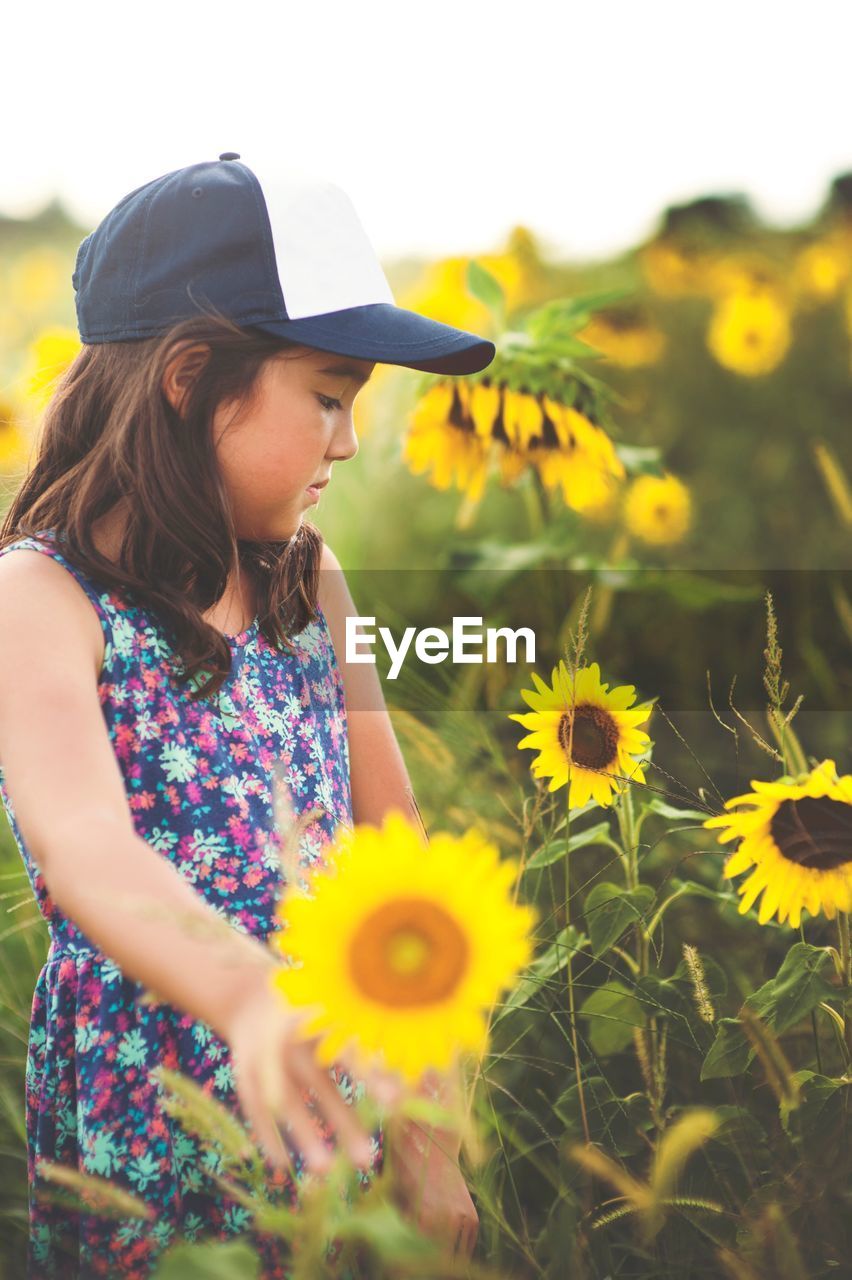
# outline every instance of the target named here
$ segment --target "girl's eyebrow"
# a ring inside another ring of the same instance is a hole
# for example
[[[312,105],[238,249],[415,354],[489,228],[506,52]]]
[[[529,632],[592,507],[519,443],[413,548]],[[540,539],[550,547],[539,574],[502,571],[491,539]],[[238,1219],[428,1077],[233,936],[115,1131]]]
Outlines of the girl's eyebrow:
[[[348,363],[339,363],[319,370],[320,373],[344,377],[348,377],[354,379],[361,387],[369,380],[370,374],[363,374],[361,370],[356,366]]]

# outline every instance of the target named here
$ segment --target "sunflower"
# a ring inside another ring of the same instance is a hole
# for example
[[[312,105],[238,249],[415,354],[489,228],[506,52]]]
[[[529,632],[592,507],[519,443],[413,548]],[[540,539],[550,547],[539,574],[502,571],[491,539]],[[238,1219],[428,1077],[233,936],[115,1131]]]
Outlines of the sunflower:
[[[707,336],[707,345],[718,362],[725,367],[744,376],[760,376],[773,371],[787,353],[791,339],[790,313],[777,292],[770,288],[736,290],[722,298],[715,307]]]
[[[835,761],[827,759],[798,781],[786,778],[775,782],[751,781],[753,791],[727,800],[725,809],[746,803],[754,807],[739,814],[720,814],[705,820],[703,826],[727,828],[717,838],[721,843],[738,837],[742,841],[726,863],[725,872],[730,878],[754,867],[748,879],[739,886],[741,915],[747,912],[762,893],[758,917],[761,925],[775,915],[782,924],[787,918],[791,927],[798,928],[803,907],[815,916],[821,909],[830,920],[839,911],[852,911],[852,775],[837,776]]]
[[[610,687],[601,681],[599,665],[595,662],[578,670],[574,683],[563,660],[552,672],[552,687],[548,687],[535,672],[530,673],[538,691],[521,690],[522,698],[534,709],[527,713],[515,713],[508,716],[532,731],[518,743],[518,749],[530,748],[541,752],[530,766],[535,777],[551,777],[548,790],[553,791],[569,781],[569,808],[580,808],[591,798],[605,807],[624,789],[625,779],[644,783],[644,771],[633,757],[641,754],[650,742],[649,736],[637,726],[648,719],[652,703],[634,707],[635,686]]]
[[[640,475],[632,483],[626,493],[624,507],[624,520],[629,533],[649,544],[664,545],[675,543],[681,540],[687,531],[691,520],[691,501],[689,491],[683,483],[668,472],[664,476]]]
[[[417,475],[429,471],[429,481],[438,489],[445,490],[453,486],[467,494],[473,502],[482,497],[487,474],[488,452],[487,444],[474,428],[466,412],[467,389],[463,383],[438,382],[431,387],[415,406],[403,450],[403,459],[413,474]]]
[[[383,1066],[415,1084],[427,1068],[447,1069],[459,1048],[482,1054],[487,1046],[487,1012],[533,955],[529,930],[539,917],[536,909],[511,900],[519,868],[472,828],[462,837],[439,833],[424,847],[421,835],[399,810],[391,810],[380,828],[366,824],[340,829],[333,845],[330,867],[309,872],[309,897],[290,892],[278,904],[278,915],[286,927],[272,937],[277,949],[303,966],[277,968],[272,983],[293,1005],[315,1008],[304,1025],[306,1035],[319,1034],[317,1058],[327,1065],[349,1043],[360,1065],[383,1054]]]
[[[607,506],[626,471],[607,433],[578,410],[549,396],[488,379],[477,382],[434,382],[415,407],[402,457],[416,475],[431,468],[430,482],[443,490],[454,484],[474,501],[481,499],[491,459],[495,461],[501,484],[505,487],[515,482],[524,470],[535,466],[546,489],[560,489],[565,503],[580,512]]]

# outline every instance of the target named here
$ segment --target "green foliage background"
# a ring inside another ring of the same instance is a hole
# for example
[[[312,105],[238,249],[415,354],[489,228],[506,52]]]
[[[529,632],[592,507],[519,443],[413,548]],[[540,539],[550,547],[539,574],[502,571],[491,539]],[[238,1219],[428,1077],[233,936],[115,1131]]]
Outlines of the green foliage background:
[[[600,837],[603,822],[618,844],[615,815],[595,810],[572,817],[573,850],[565,867],[564,793],[537,794],[509,712],[524,709],[517,691],[530,685],[526,666],[423,666],[412,659],[385,692],[428,829],[460,830],[477,821],[507,853],[528,860],[522,892],[541,907],[544,921],[538,958],[523,986],[500,1010],[475,1094],[475,1115],[486,1149],[482,1163],[464,1165],[481,1218],[479,1255],[516,1276],[835,1276],[849,1264],[848,1062],[830,1010],[841,1007],[826,947],[836,942],[833,925],[808,918],[802,933],[737,914],[735,893],[722,877],[723,855],[699,822],[751,779],[779,772],[727,704],[732,680],[736,709],[765,735],[763,676],[767,587],[777,610],[785,674],[805,702],[795,724],[807,752],[849,771],[852,615],[848,562],[849,533],[814,461],[812,442],[823,441],[850,468],[850,324],[843,292],[796,312],[791,350],[771,374],[750,380],[720,366],[706,349],[709,298],[659,296],[642,276],[640,246],[609,262],[566,264],[547,261],[532,232],[516,228],[506,249],[524,258],[532,288],[511,322],[545,299],[619,288],[668,339],[662,359],[638,370],[596,361],[594,368],[624,399],[613,411],[612,435],[623,445],[653,448],[692,491],[697,516],[686,542],[664,552],[637,549],[611,564],[612,529],[586,523],[554,500],[543,510],[529,475],[508,491],[492,486],[472,520],[460,520],[461,494],[435,490],[401,464],[401,441],[414,398],[415,375],[389,369],[368,409],[358,456],[335,472],[334,492],[314,517],[345,568],[358,608],[392,629],[449,624],[454,614],[482,615],[488,625],[531,626],[538,637],[535,668],[545,679],[561,655],[589,584],[599,619],[587,652],[612,684],[635,683],[638,699],[659,698],[651,727],[655,765],[635,801],[643,817],[633,885],[624,886],[617,852]],[[48,942],[6,826],[0,839],[0,1044],[0,1176],[4,1274],[23,1276],[27,1190],[23,1096],[30,1000]],[[849,216],[850,178],[843,178],[807,226],[781,231],[762,225],[744,201],[712,198],[662,213],[657,238],[727,254],[760,253],[790,272],[797,251],[834,220]],[[0,277],[32,250],[47,247],[66,267],[57,293],[2,319],[0,398],[11,400],[29,345],[47,324],[74,324],[70,272],[84,231],[53,206],[27,224],[0,220]],[[639,1182],[649,1178],[661,1137],[698,1106],[715,1112],[716,1128],[675,1163],[677,1195],[660,1208],[655,1234],[636,1228],[650,1218],[570,1155],[571,1144],[586,1135]],[[782,1045],[797,1105],[780,1100],[737,1015],[747,1002]],[[635,1029],[667,1044],[662,1074],[650,1080],[637,1054]],[[702,959],[713,1017],[703,1018],[682,952],[687,942]],[[671,896],[650,940],[647,971],[637,974],[624,957]],[[396,292],[416,285],[423,264],[407,262],[387,268]],[[568,1012],[568,971],[578,1013]]]

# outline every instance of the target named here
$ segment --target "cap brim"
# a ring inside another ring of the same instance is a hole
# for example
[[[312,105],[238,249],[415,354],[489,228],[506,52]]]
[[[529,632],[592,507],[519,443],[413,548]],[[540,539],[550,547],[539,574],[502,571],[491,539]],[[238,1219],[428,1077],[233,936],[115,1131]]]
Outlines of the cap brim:
[[[434,320],[407,309],[380,302],[307,317],[255,323],[251,327],[324,351],[429,372],[459,375],[481,371],[491,363],[496,351],[494,343],[477,335]]]

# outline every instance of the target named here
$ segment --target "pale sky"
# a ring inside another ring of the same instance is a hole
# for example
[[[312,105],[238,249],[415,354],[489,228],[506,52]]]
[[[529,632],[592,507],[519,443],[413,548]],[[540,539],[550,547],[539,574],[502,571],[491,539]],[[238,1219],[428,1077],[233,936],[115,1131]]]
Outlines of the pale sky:
[[[0,212],[26,217],[57,193],[85,227],[93,227],[126,192],[172,169],[234,150],[250,165],[292,165],[322,174],[348,192],[380,257],[486,252],[500,248],[513,224],[525,223],[561,258],[595,258],[624,250],[652,232],[663,206],[709,193],[745,192],[761,215],[780,227],[806,220],[822,202],[831,178],[852,167],[848,52],[852,44],[852,7],[847,0],[811,0],[805,5],[725,0],[698,6],[678,0],[428,1],[328,0],[315,6],[283,0],[147,0],[143,3],[50,0],[39,5],[6,7],[1,28],[3,117]]]

